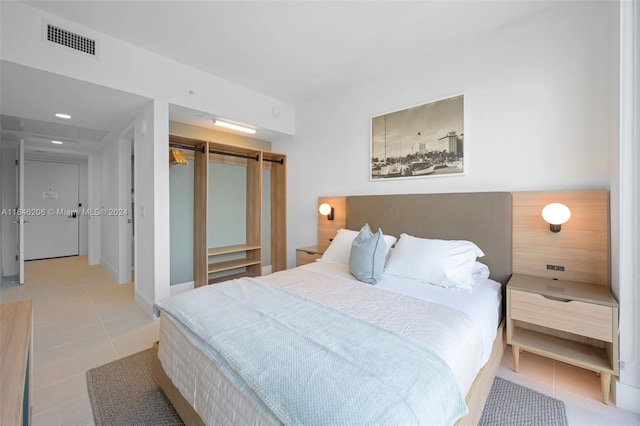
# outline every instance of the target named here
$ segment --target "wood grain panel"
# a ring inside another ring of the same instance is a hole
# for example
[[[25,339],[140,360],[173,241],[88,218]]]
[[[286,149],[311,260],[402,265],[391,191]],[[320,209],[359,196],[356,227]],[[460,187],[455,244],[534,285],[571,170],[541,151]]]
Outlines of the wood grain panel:
[[[512,193],[513,205],[513,272],[536,276],[591,283],[609,286],[609,215],[608,192],[604,190],[586,190],[582,191],[519,192]],[[552,233],[541,215],[542,208],[552,202],[563,203],[569,207],[572,215],[569,221],[563,225],[560,232]],[[565,267],[564,271],[547,270],[547,265],[557,265]]]
[[[343,197],[319,197],[316,210],[318,225],[318,244],[328,244],[334,237],[339,229],[346,227],[346,197],[342,196]],[[318,211],[319,206],[324,203],[329,203],[334,209],[334,220],[328,220],[326,216],[321,215]]]
[[[246,244],[261,247],[262,182],[262,152],[248,153],[248,154],[257,156],[258,161],[248,160],[247,165],[246,211]],[[261,249],[247,251],[246,258],[259,262],[246,267],[251,276],[260,276],[262,271],[261,258]]]
[[[286,213],[287,197],[286,172],[287,168],[287,162],[285,154],[278,154],[270,152],[263,152],[264,159],[274,160],[278,162],[264,161],[263,168],[270,168],[271,170],[271,243],[271,270],[274,272],[287,269],[287,259],[286,244],[287,236],[286,225],[287,217]]]
[[[208,236],[208,204],[209,156],[206,152],[208,146],[207,142],[200,142],[199,146],[205,148],[205,153],[196,152],[194,162],[194,264],[194,287],[204,286],[208,284],[207,262]]]
[[[299,266],[315,262],[318,259],[322,256],[321,254],[313,253],[313,254],[298,250],[296,252],[296,266]]]
[[[561,301],[548,299],[544,295],[511,290],[511,319],[519,320],[596,339],[609,342],[613,340],[612,331],[612,307],[571,300]]]
[[[29,300],[0,304],[0,376],[2,380],[2,389],[0,393],[0,425],[13,425],[30,424],[30,418],[25,419],[24,415],[29,416],[29,409],[25,413],[24,406],[25,402],[30,409],[31,376],[30,354],[32,346],[32,302]]]

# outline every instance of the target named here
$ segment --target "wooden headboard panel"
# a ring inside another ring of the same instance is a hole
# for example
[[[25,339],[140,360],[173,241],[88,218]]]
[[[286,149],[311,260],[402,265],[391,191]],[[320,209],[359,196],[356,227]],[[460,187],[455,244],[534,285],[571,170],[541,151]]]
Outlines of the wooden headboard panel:
[[[513,192],[513,272],[543,277],[561,279],[609,286],[609,195],[607,190],[581,190],[573,191]],[[560,202],[570,208],[572,214],[570,220],[562,226],[561,231],[557,233],[550,232],[549,226],[540,215],[544,206],[553,202]],[[563,266],[564,271],[548,270],[547,265]]]
[[[346,196],[346,228],[358,230],[367,222],[374,231],[380,227],[385,234],[399,236],[404,233],[423,238],[469,240],[478,245],[486,254],[480,260],[489,267],[492,279],[506,284],[512,272],[512,209],[511,194],[507,192],[486,192],[478,193],[422,194],[394,195]]]

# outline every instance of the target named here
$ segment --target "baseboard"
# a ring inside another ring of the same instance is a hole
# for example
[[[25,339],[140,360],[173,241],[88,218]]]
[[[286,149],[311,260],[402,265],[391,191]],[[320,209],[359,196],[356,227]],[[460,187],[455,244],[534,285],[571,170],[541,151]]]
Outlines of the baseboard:
[[[619,408],[636,413],[640,414],[640,388],[628,385],[616,380],[615,385],[615,392],[616,406]]]
[[[154,314],[153,307],[153,303],[149,301],[141,294],[136,290],[135,293],[135,301],[137,305],[141,307],[148,316],[153,319],[158,319],[158,317]]]
[[[174,296],[181,293],[194,289],[195,287],[194,281],[193,281],[182,283],[170,285],[170,296]]]
[[[267,266],[262,267],[261,273],[263,274],[261,275],[266,275],[271,274],[272,270],[272,266],[271,265],[267,265]]]
[[[116,283],[119,282],[119,279],[117,271],[114,267],[102,258],[100,260],[100,265],[108,272],[111,277]]]

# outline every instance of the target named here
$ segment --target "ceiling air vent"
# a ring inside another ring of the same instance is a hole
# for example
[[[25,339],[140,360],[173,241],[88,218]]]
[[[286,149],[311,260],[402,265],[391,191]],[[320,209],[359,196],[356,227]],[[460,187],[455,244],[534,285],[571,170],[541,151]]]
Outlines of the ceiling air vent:
[[[92,56],[96,56],[97,42],[93,39],[84,36],[67,30],[52,24],[48,23],[46,25],[46,40],[49,42],[64,46]]]

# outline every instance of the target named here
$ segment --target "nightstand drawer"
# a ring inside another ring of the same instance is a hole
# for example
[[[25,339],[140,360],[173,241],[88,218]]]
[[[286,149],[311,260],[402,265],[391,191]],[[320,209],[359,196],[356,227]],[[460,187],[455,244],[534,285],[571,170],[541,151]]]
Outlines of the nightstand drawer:
[[[512,320],[519,320],[530,323],[608,342],[613,342],[613,312],[612,307],[572,300],[568,301],[550,299],[539,294],[514,290],[510,290],[510,315]]]
[[[296,262],[297,266],[299,266],[310,263],[314,262],[322,256],[321,254],[314,253],[310,253],[305,251],[297,250],[296,255]]]

